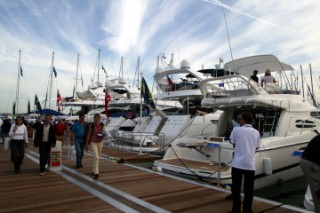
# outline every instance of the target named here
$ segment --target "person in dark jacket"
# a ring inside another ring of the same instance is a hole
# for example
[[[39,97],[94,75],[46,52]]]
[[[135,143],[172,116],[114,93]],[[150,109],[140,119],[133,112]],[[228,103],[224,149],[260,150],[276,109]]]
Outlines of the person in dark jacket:
[[[301,158],[300,165],[310,187],[311,192],[313,201],[314,203],[315,211],[316,213],[320,213],[320,153],[320,135],[317,135],[309,142],[307,147],[304,151]]]
[[[46,114],[44,123],[40,125],[37,129],[35,137],[34,144],[35,147],[39,147],[39,151],[40,159],[39,157],[40,170],[38,174],[38,175],[43,176],[45,172],[45,167],[48,161],[50,155],[51,147],[54,147],[56,143],[56,139],[55,130],[54,126],[51,123],[51,116]]]

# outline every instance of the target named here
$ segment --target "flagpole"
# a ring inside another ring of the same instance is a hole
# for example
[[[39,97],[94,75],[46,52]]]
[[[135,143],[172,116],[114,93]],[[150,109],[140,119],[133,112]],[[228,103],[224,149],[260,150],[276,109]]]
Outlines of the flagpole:
[[[140,117],[139,121],[140,131],[140,140],[139,147],[139,151],[138,155],[143,155],[142,150],[142,128],[143,130],[142,125],[142,97],[141,92],[142,94],[141,90],[142,92],[141,83],[140,86]],[[139,82],[142,82],[143,77],[143,73],[140,73],[141,81]]]
[[[51,102],[52,98],[51,100],[52,92],[52,81],[53,77],[52,74],[53,76],[54,62],[54,52],[52,52],[52,61],[50,75],[50,85],[49,89],[50,87],[49,94],[49,109],[51,109]]]
[[[19,91],[20,83],[21,67],[21,50],[19,50],[19,54],[18,69],[18,76],[17,81],[16,96],[16,103],[15,101],[16,105],[15,103],[16,110],[16,113],[19,114]]]

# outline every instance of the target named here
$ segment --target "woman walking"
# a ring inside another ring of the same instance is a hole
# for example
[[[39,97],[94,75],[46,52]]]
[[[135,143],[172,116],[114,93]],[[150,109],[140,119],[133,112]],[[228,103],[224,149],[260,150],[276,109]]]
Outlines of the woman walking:
[[[28,140],[28,135],[26,126],[23,124],[23,120],[21,116],[17,116],[15,122],[16,123],[12,125],[10,129],[9,135],[11,139],[10,145],[12,150],[11,153],[12,154],[11,159],[13,160],[15,173],[19,173],[20,171],[20,167],[22,163],[24,157],[25,151],[25,145],[27,148]]]
[[[94,155],[93,166],[93,170],[92,174],[94,179],[98,179],[99,177],[99,161],[103,146],[104,130],[104,126],[101,122],[101,118],[100,114],[95,114],[94,117],[94,123],[89,125],[89,128],[87,137],[86,141],[85,150],[88,150],[88,146],[89,142],[91,144],[91,148]]]

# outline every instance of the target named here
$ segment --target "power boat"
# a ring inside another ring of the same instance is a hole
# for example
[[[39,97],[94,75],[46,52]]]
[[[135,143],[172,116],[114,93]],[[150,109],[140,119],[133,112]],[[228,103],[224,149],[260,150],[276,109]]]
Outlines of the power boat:
[[[196,136],[190,137],[183,136],[175,139],[161,160],[156,160],[153,167],[159,171],[167,172],[192,178],[197,178],[215,183],[224,186],[231,184],[231,165],[234,149],[229,140],[230,133],[237,124],[236,119],[241,112],[249,111],[253,113],[255,119],[253,126],[260,132],[261,140],[261,147],[256,153],[255,189],[260,188],[290,179],[302,175],[298,158],[292,156],[293,151],[303,149],[315,135],[314,130],[320,129],[320,111],[301,96],[295,84],[286,81],[287,72],[293,72],[293,68],[289,65],[282,62],[272,55],[263,55],[243,58],[225,64],[225,70],[232,70],[233,74],[202,80],[199,85],[203,96],[202,107],[214,109],[222,111],[216,126],[212,128],[211,134],[202,133]],[[249,77],[255,69],[262,71],[268,69],[279,72],[280,79],[277,85],[273,84],[262,87]]]
[[[203,78],[202,73],[191,71],[189,62],[186,60],[182,60],[180,68],[175,68],[173,65],[173,55],[169,64],[163,62],[163,67],[158,64],[154,78],[157,84],[158,92],[154,98],[157,104],[160,101],[166,102],[171,101],[180,105],[180,110],[172,114],[165,114],[162,116],[152,116],[150,120],[145,120],[142,124],[142,129],[130,133],[125,135],[127,143],[135,144],[140,151],[142,146],[144,152],[153,151],[157,148],[164,151],[173,140],[181,135],[197,135],[204,132],[206,133],[211,132],[211,125],[217,125],[212,122],[218,120],[219,113],[214,114],[212,109],[202,109],[201,106],[202,94],[199,88],[199,83]],[[118,136],[123,140],[123,134]]]

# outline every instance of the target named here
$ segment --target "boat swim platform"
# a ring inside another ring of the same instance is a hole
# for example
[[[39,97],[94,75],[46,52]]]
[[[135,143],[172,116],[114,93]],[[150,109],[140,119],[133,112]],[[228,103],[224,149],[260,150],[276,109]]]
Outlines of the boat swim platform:
[[[38,152],[36,148],[29,146],[26,150],[25,157],[19,174],[14,174],[13,164],[10,158],[10,150],[6,151],[3,150],[3,143],[0,146],[0,212],[97,212],[199,212],[203,213],[210,212],[226,212],[232,209],[232,201],[224,198],[231,192],[211,185],[196,182],[138,167],[125,163],[120,164],[116,162],[103,157],[100,161],[100,176],[98,180],[94,180],[91,176],[92,161],[93,159],[92,153],[88,152],[84,155],[83,164],[83,168],[79,169],[75,169],[75,160],[67,160],[67,149],[63,149],[62,160],[62,171],[51,171],[44,174],[44,176],[38,176],[39,167],[38,162]],[[306,210],[299,208],[255,197],[253,204],[253,212],[306,212]]]

